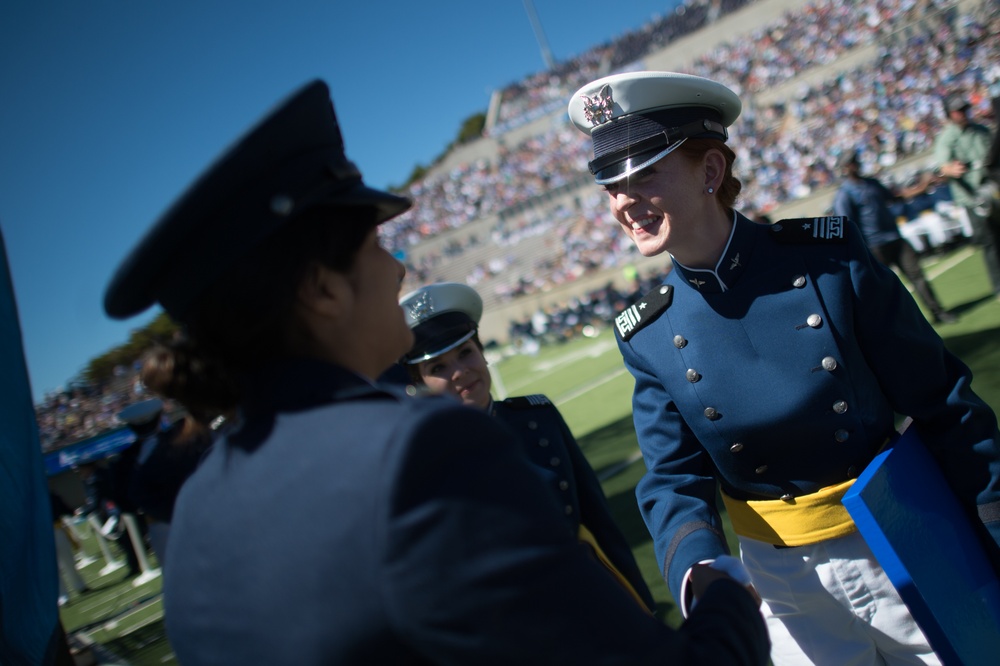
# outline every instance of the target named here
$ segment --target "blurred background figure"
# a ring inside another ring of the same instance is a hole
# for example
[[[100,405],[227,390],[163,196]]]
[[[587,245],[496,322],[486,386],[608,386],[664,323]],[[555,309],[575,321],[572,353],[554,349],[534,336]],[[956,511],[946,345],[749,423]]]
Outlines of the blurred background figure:
[[[520,436],[524,451],[548,487],[564,516],[569,529],[645,609],[654,610],[654,601],[637,565],[629,545],[616,523],[597,477],[556,406],[543,394],[494,401],[491,391],[492,379],[478,334],[478,325],[483,313],[483,301],[474,288],[458,283],[439,283],[423,287],[404,296],[400,301],[415,338],[414,346],[402,360],[413,382],[425,386],[433,393],[453,396],[465,404],[485,411],[511,428]]]
[[[105,459],[89,461],[78,465],[75,470],[83,485],[86,498],[86,502],[79,513],[95,517],[103,537],[117,546],[125,558],[129,577],[139,576],[142,572],[139,558],[122,517],[123,510],[119,503],[125,494],[121,487],[119,462],[120,458],[113,456]]]
[[[851,151],[844,154],[837,162],[844,180],[837,191],[833,203],[833,211],[835,215],[847,217],[858,225],[869,249],[877,260],[886,266],[898,268],[908,278],[921,300],[930,312],[935,323],[954,323],[958,318],[945,310],[938,300],[920,265],[918,254],[913,247],[901,234],[890,204],[895,201],[911,198],[926,191],[931,179],[930,174],[925,174],[919,182],[899,192],[892,191],[876,178],[861,175],[861,163],[856,152]]]
[[[987,180],[986,165],[993,142],[991,131],[986,126],[970,121],[969,114],[972,105],[962,93],[951,93],[942,101],[948,121],[934,140],[934,159],[941,175],[948,179],[952,196],[956,203],[964,208],[973,230],[973,242],[981,246],[984,260],[994,294],[1000,298],[1000,202],[996,198],[995,184]]]
[[[140,411],[129,423],[136,434],[137,440],[133,446],[139,447],[129,479],[129,495],[146,525],[151,546],[162,567],[165,563],[170,524],[176,499],[182,485],[195,469],[213,441],[212,416],[187,412],[164,428],[162,415],[163,403],[160,399],[152,399],[132,406]],[[140,375],[143,386],[157,395],[168,389],[163,384],[169,375],[170,355],[162,348],[155,348],[144,359]],[[151,418],[158,404],[161,415]]]
[[[91,591],[87,584],[76,568],[75,552],[81,547],[62,520],[73,515],[73,511],[61,496],[50,490],[49,497],[52,510],[56,555],[56,559],[59,571],[59,591],[58,604],[62,606],[70,602],[70,591],[77,595],[85,594]]]

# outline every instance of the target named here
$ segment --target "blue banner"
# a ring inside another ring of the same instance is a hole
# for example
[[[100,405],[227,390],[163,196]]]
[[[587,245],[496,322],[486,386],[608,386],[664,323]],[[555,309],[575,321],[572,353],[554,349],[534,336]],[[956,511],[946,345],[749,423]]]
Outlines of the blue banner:
[[[60,449],[45,454],[44,463],[47,475],[52,476],[70,470],[73,466],[101,459],[118,452],[132,444],[135,440],[135,434],[126,426],[75,443]]]

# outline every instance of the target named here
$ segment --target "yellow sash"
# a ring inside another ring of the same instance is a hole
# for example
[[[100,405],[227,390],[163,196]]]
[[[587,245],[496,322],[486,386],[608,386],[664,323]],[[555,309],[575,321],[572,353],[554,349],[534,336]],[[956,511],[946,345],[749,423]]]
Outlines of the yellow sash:
[[[626,577],[622,575],[604,553],[598,544],[595,537],[582,523],[579,528],[578,535],[579,541],[590,546],[599,561],[608,569],[611,574],[626,590],[635,599],[642,609],[648,613],[652,614],[641,597],[635,590]]]
[[[855,481],[851,479],[842,483],[822,488],[814,493],[794,498],[790,501],[779,500],[745,501],[732,498],[723,492],[722,497],[735,531],[739,535],[767,543],[789,546],[799,546],[847,535],[856,531],[856,526],[840,500]]]

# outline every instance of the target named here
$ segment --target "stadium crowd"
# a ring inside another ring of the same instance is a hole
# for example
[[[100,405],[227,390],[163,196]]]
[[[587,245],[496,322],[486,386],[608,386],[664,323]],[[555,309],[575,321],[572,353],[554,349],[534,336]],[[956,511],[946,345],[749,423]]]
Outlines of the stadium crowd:
[[[46,394],[41,402],[35,405],[36,419],[38,423],[40,442],[44,453],[125,425],[115,416],[126,406],[143,397],[144,390],[137,380],[134,370],[119,367],[115,381],[106,386],[76,385]]]
[[[718,80],[750,100],[732,131],[737,136],[739,176],[743,182],[742,209],[754,217],[836,183],[836,160],[846,151],[861,151],[868,171],[886,170],[881,179],[902,181],[915,176],[914,171],[889,171],[903,158],[927,151],[944,120],[940,98],[949,91],[960,90],[973,102],[973,119],[992,125],[987,87],[1000,81],[1000,6],[995,2],[964,4],[943,0],[882,0],[878,2],[817,0],[790,11],[768,25],[718,46],[694,62],[688,72]],[[408,264],[405,290],[455,276],[441,274],[450,261],[487,242],[498,248],[488,259],[470,265],[464,278],[490,300],[507,300],[551,288],[597,269],[626,264],[634,249],[607,220],[604,197],[586,178],[589,146],[565,119],[564,100],[580,81],[617,70],[640,68],[644,56],[754,0],[689,1],[672,14],[503,90],[499,121],[492,131],[502,146],[494,159],[482,159],[431,174],[406,188],[414,208],[379,228],[385,243]],[[36,408],[43,446],[47,450],[115,426],[114,413],[135,396],[126,391],[101,392],[67,391],[49,396]],[[512,322],[511,338],[561,338],[593,321],[602,322],[629,296],[606,287],[539,314],[527,322]],[[484,218],[496,220],[486,234],[458,235],[440,250],[418,252],[422,242]],[[503,132],[550,113],[561,118],[533,137],[511,146],[503,144]],[[803,84],[782,98],[768,101],[764,94],[811,68],[831,67],[818,83]],[[844,71],[834,70],[838,59],[854,49],[874,43],[876,59]],[[547,246],[532,265],[519,264],[520,242],[537,243],[540,237]],[[551,197],[553,191],[578,191],[571,205]]]

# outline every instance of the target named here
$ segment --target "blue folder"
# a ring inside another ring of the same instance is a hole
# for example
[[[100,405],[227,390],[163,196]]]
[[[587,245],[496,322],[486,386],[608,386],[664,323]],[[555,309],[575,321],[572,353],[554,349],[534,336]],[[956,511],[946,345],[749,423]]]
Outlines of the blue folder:
[[[981,545],[968,516],[946,482],[937,464],[913,428],[907,428],[892,447],[877,456],[841,500],[869,546],[944,664],[1000,664],[1000,583]]]

